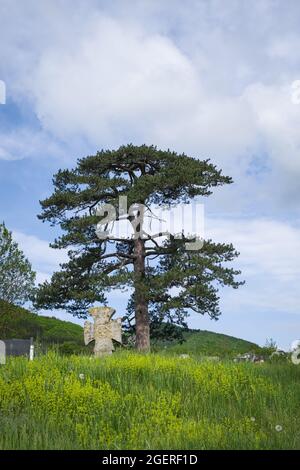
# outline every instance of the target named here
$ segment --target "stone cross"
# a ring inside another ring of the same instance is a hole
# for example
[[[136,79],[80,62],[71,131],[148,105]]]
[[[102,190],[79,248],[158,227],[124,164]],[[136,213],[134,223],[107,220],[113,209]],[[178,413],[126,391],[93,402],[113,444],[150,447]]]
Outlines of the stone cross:
[[[88,344],[95,339],[94,353],[95,357],[101,357],[105,355],[111,354],[114,349],[112,340],[115,340],[122,344],[122,334],[121,319],[113,320],[110,318],[115,314],[115,309],[108,307],[94,307],[89,309],[89,313],[94,319],[94,324],[88,321],[85,322],[84,327],[84,341],[86,346]]]

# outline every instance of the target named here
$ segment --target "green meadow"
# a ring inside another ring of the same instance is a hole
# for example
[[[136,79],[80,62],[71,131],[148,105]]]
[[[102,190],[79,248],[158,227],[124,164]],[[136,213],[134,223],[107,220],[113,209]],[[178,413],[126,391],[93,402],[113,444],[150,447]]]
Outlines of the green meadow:
[[[292,364],[236,364],[230,361],[215,363],[167,354],[155,354],[143,355],[119,350],[113,356],[102,359],[96,359],[85,356],[62,356],[52,352],[30,362],[23,358],[11,358],[0,369],[0,449],[6,449],[300,449],[300,367]]]

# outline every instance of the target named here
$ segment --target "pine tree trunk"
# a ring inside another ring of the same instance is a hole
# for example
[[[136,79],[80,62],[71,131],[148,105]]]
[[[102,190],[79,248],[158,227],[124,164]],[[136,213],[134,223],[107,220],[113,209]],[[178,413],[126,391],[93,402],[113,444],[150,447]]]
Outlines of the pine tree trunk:
[[[148,302],[146,298],[145,287],[144,280],[145,282],[145,242],[139,237],[135,242],[134,252],[136,256],[136,259],[134,263],[135,281],[135,311],[136,333],[136,346],[137,350],[144,352],[150,351],[150,331],[148,307]]]

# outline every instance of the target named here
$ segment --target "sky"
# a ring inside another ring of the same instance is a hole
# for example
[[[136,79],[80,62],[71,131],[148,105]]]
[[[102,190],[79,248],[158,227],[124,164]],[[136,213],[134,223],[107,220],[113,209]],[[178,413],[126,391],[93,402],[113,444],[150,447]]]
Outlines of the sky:
[[[57,230],[38,220],[39,202],[52,193],[52,176],[60,168],[73,168],[78,158],[93,154],[99,149],[113,149],[127,143],[156,145],[163,150],[168,148],[200,159],[209,158],[228,175],[233,176],[234,184],[216,190],[210,198],[203,201],[205,210],[205,236],[219,242],[232,242],[240,254],[234,265],[241,270],[246,284],[238,290],[222,289],[220,293],[222,315],[218,323],[192,313],[189,322],[190,326],[240,337],[262,344],[270,337],[287,350],[292,341],[300,337],[300,213],[299,209],[300,145],[300,3],[296,0],[253,0],[250,7],[246,0],[118,0],[105,1],[97,0],[0,0],[0,80],[6,85],[6,104],[0,104],[0,215],[37,272],[38,281],[47,280],[66,258],[65,252],[50,249],[49,244],[57,234]],[[127,293],[114,292],[109,301],[121,317],[126,306]],[[44,313],[75,321],[68,313],[51,311]]]

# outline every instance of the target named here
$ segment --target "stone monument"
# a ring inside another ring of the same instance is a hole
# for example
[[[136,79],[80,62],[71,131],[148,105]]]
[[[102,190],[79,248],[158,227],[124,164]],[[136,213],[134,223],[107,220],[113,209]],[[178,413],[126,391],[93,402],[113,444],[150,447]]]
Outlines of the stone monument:
[[[113,320],[110,318],[115,314],[115,309],[108,307],[94,307],[89,309],[89,313],[94,319],[94,324],[88,321],[85,322],[84,327],[84,341],[86,346],[88,344],[95,339],[94,353],[95,357],[100,357],[111,354],[114,348],[112,339],[122,344],[122,334],[121,319]]]

